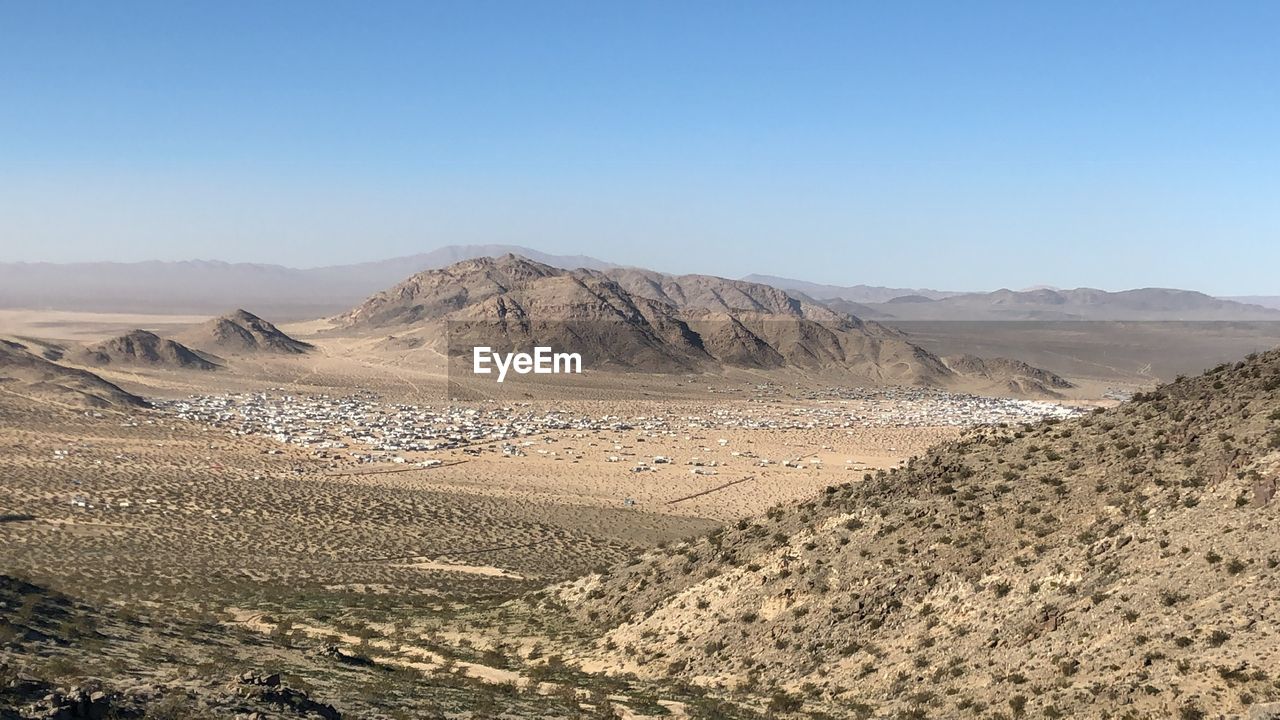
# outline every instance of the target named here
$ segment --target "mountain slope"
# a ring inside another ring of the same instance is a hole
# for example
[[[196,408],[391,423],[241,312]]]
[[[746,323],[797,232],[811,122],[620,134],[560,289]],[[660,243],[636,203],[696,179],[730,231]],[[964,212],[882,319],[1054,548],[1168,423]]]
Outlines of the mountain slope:
[[[857,323],[856,319],[834,311],[818,303],[799,299],[778,288],[764,284],[734,280],[705,275],[686,275],[674,276],[647,270],[630,268],[618,268],[601,273],[631,294],[667,303],[684,312],[753,312],[771,315],[788,316],[829,323]]]
[[[949,368],[941,360],[909,342],[902,333],[802,300],[769,286],[700,275],[671,276],[637,269],[567,271],[512,255],[463,261],[447,268],[419,273],[335,319],[342,332],[356,334],[395,332],[401,342],[414,332],[437,341],[447,335],[455,349],[478,345],[526,351],[534,344],[548,345],[559,351],[580,353],[588,367],[603,364],[620,368],[668,372],[729,366],[755,368],[792,367],[815,371],[834,371],[870,381],[939,385],[972,378]]]
[[[1222,297],[1218,299],[1254,305],[1280,310],[1280,296],[1236,296],[1232,297]]]
[[[310,344],[294,339],[281,331],[271,323],[243,309],[239,309],[210,321],[179,336],[186,344],[199,350],[216,354],[300,354],[308,352],[313,348]]]
[[[890,320],[895,318],[892,314],[878,308],[882,306],[873,306],[861,303],[845,300],[840,297],[821,301],[813,300],[811,301],[822,304],[834,311],[851,315],[868,320]],[[792,290],[792,294],[805,299],[812,299],[802,293]]]
[[[998,383],[1005,383],[1010,391],[1027,394],[1055,394],[1059,391],[1069,389],[1074,386],[1070,382],[1052,372],[1032,366],[1022,361],[1005,358],[981,358],[974,355],[965,354],[944,356],[943,362],[951,369],[959,374],[983,378]]]
[[[787,705],[844,716],[990,717],[1197,717],[1244,712],[1249,705],[1280,701],[1275,669],[1280,659],[1280,550],[1273,541],[1280,526],[1280,350],[1157,389],[1110,411],[1022,430],[987,429],[913,459],[907,468],[837,487],[807,503],[782,507],[714,535],[648,555],[638,562],[560,588],[558,601],[600,632],[600,642],[580,661],[621,672],[783,695]]]
[[[143,365],[204,370],[214,370],[219,366],[207,360],[180,343],[159,337],[153,333],[139,329],[118,337],[109,339],[85,348],[75,356],[79,362],[95,365]]]
[[[47,400],[61,404],[83,407],[103,408],[107,407],[142,406],[146,404],[142,399],[87,371],[62,366],[31,353],[23,344],[0,339],[0,390],[39,400]]]

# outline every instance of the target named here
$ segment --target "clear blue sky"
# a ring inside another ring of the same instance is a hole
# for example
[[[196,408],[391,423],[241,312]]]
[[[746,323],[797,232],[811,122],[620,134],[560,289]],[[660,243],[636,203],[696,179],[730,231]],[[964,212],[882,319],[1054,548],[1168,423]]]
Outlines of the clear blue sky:
[[[48,2],[0,0],[0,260],[119,260],[207,258],[309,266],[384,258],[456,243],[514,243],[668,270],[737,275],[758,271],[828,282],[968,289],[1029,286],[1181,286],[1222,294],[1280,292],[1280,2],[584,2]]]

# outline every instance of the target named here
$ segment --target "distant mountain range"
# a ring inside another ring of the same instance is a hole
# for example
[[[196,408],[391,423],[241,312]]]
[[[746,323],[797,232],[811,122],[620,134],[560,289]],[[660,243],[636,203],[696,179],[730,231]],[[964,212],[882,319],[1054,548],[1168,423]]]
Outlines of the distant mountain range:
[[[881,320],[1004,321],[1280,321],[1280,309],[1217,298],[1195,291],[1159,288],[1149,288],[1112,292],[1087,288],[1068,290],[1039,289],[1026,291],[1000,290],[988,293],[970,293],[935,299],[914,295],[904,296],[882,303],[864,303],[857,308],[865,318]],[[848,312],[856,311],[841,300],[827,300],[828,306]]]
[[[788,291],[795,291],[817,300],[842,300],[852,303],[884,303],[903,296],[918,296],[930,299],[939,299],[961,294],[956,292],[921,289],[895,288],[866,285],[841,286],[817,283],[770,275],[750,274],[743,277],[744,281],[766,284]]]
[[[1220,298],[1248,304],[1252,304],[1274,309],[1280,309],[1280,296],[1233,296]]]
[[[442,267],[470,258],[516,253],[556,267],[602,269],[614,266],[591,257],[554,255],[527,248],[504,245],[445,246],[431,252],[373,262],[302,269],[278,265],[203,261],[115,263],[105,262],[59,264],[49,263],[0,263],[0,308],[19,308],[127,312],[161,312],[183,314],[218,314],[230,307],[249,307],[278,319],[300,319],[329,315],[346,309],[371,294],[422,270]]]
[[[769,284],[822,303],[835,310],[874,320],[1048,321],[1057,320],[1212,321],[1280,321],[1280,297],[1251,297],[1217,298],[1195,291],[1161,288],[1148,288],[1111,292],[1091,288],[1061,289],[1043,287],[1020,290],[1001,289],[993,292],[954,292],[923,289],[892,288],[862,285],[842,287],[773,276],[749,275],[743,279]]]
[[[445,267],[463,260],[514,254],[561,269],[616,270],[619,266],[590,256],[549,254],[525,247],[505,245],[454,245],[419,254],[380,261],[304,269],[275,265],[204,261],[117,263],[0,263],[0,308],[150,312],[217,315],[230,307],[249,307],[281,321],[334,315],[417,272]],[[839,286],[753,273],[741,280],[782,289],[794,298],[869,320],[1280,320],[1280,296],[1215,298],[1195,291],[1155,288],[1110,292],[1085,288],[1062,290],[1051,288],[968,293],[918,288],[897,288],[866,285]]]

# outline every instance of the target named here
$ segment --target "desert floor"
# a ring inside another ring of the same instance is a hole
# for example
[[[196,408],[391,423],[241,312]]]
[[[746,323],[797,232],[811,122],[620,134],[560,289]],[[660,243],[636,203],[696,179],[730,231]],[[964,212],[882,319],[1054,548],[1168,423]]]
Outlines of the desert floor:
[[[832,422],[830,416],[861,405],[805,378],[740,372],[716,376],[588,376],[561,383],[451,384],[443,363],[427,349],[401,349],[385,341],[329,337],[322,322],[283,327],[318,346],[308,357],[226,357],[224,369],[208,372],[132,367],[91,368],[101,376],[159,404],[155,409],[82,411],[6,396],[0,400],[0,570],[106,606],[194,611],[249,633],[290,632],[337,642],[385,663],[426,673],[447,671],[494,683],[531,681],[498,660],[502,652],[527,657],[545,642],[573,649],[572,630],[516,616],[508,600],[637,556],[646,549],[678,541],[902,463],[934,444],[958,437],[965,428],[923,417],[906,423]],[[546,427],[515,437],[469,439],[430,450],[366,451],[348,434],[341,448],[283,442],[271,432],[180,416],[173,403],[231,393],[286,412],[318,399],[367,394],[375,424],[413,407],[424,413],[470,408],[479,414],[575,418],[567,427]],[[65,349],[139,326],[169,334],[203,318],[15,312],[0,314],[0,336],[37,338]],[[1107,387],[1141,388],[1143,377],[1128,372],[1092,373],[1073,402],[1098,403]]]

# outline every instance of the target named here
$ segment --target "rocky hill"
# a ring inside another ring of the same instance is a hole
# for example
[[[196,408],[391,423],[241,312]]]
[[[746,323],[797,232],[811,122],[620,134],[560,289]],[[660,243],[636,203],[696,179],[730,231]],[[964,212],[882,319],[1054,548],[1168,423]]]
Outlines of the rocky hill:
[[[214,319],[178,336],[187,346],[217,355],[232,354],[253,354],[260,353],[292,355],[306,353],[313,349],[312,345],[295,339],[282,332],[273,324],[243,309],[239,309],[231,313]]]
[[[203,370],[213,370],[220,367],[178,342],[160,337],[153,333],[141,329],[88,346],[76,355],[75,359],[81,363],[101,366],[112,365],[140,365]]]
[[[993,364],[981,376],[948,367],[941,359],[911,343],[903,333],[834,310],[767,285],[700,275],[671,276],[639,269],[564,270],[513,255],[464,261],[443,269],[419,273],[335,319],[342,333],[395,332],[400,342],[415,332],[438,339],[447,335],[456,347],[483,344],[501,348],[526,349],[536,343],[583,354],[584,363],[648,371],[684,371],[728,366],[766,369],[784,367],[836,372],[864,380],[939,386],[974,381],[997,384],[1004,390],[1012,377],[995,377],[1019,366],[1013,363]]]
[[[943,360],[947,367],[960,374],[972,377],[984,378],[996,383],[1005,382],[1010,391],[1027,394],[1053,394],[1073,387],[1072,383],[1052,372],[1032,366],[1022,361],[1005,358],[994,358],[986,359],[970,354],[945,356]]]
[[[63,366],[32,353],[25,344],[0,339],[0,392],[7,392],[38,400],[46,400],[70,406],[102,408],[117,406],[141,406],[146,404],[142,399],[87,371]]]
[[[742,691],[768,699],[777,712],[825,712],[837,717],[1231,717],[1280,709],[1280,548],[1275,541],[1280,525],[1280,351],[1274,351],[1161,387],[1120,406],[1066,422],[981,430],[911,461],[908,467],[833,487],[807,503],[780,507],[705,538],[672,547],[557,589],[554,599],[600,633],[594,649],[577,660],[589,667]]]

